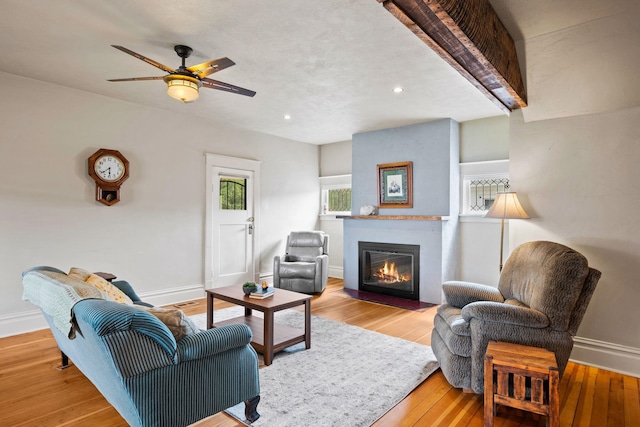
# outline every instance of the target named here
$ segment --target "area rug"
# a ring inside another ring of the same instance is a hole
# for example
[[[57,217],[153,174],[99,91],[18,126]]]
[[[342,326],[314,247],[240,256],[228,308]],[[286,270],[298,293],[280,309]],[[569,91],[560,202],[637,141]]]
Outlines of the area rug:
[[[372,292],[362,291],[347,288],[343,288],[343,292],[352,298],[391,306],[416,311],[421,311],[435,306],[435,304],[402,298],[389,295],[380,294]]]
[[[399,402],[439,367],[430,347],[313,315],[311,321],[312,336],[310,349],[306,350],[302,342],[275,355],[272,365],[260,368],[261,400],[257,411],[262,415],[255,423],[249,424],[244,417],[244,404],[240,404],[225,411],[245,424],[258,427],[313,426],[369,426]],[[304,317],[301,312],[291,309],[275,313],[275,321],[292,327],[304,328]],[[214,320],[219,321],[243,315],[244,310],[241,306],[215,311]],[[205,314],[191,317],[203,329],[205,322]]]

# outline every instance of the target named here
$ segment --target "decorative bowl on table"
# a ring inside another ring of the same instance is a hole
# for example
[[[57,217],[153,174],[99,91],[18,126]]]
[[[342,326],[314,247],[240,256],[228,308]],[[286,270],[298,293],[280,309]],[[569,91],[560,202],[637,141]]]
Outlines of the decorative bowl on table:
[[[246,295],[250,295],[251,293],[256,291],[258,289],[257,285],[253,282],[245,282],[242,286],[243,291]]]

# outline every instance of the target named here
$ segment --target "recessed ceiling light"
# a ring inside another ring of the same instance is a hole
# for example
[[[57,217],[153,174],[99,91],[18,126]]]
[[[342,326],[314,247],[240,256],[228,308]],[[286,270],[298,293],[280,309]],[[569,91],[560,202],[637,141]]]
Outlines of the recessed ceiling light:
[[[290,120],[291,119],[291,115],[287,114],[286,114],[282,117],[286,120]]]
[[[399,93],[403,92],[404,89],[403,88],[398,86],[399,87],[395,87],[393,90],[394,93]]]

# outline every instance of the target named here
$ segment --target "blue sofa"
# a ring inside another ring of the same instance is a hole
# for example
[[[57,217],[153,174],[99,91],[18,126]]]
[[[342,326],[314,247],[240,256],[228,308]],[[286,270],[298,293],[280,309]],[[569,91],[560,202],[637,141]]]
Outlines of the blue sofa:
[[[257,406],[259,398],[258,356],[251,346],[251,330],[245,325],[231,325],[190,334],[177,341],[167,326],[141,306],[142,302],[126,282],[120,283],[121,288],[134,301],[134,305],[126,305],[103,299],[82,281],[52,267],[37,267],[23,273],[24,298],[40,307],[64,356],[68,356],[131,426],[186,426],[244,401],[245,415],[250,422],[258,419]]]

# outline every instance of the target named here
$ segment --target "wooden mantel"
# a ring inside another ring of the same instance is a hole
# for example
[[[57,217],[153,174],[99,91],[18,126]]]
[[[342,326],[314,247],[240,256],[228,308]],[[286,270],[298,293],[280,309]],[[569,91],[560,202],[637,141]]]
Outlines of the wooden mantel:
[[[514,42],[512,38],[498,17],[488,0],[376,0],[443,59],[501,109],[507,113],[527,105],[527,96],[520,69]]]
[[[351,220],[349,219],[368,220],[407,220],[430,221],[445,221],[451,218],[447,216],[435,216],[413,215],[343,215],[339,215],[335,217],[339,219],[344,219]]]

